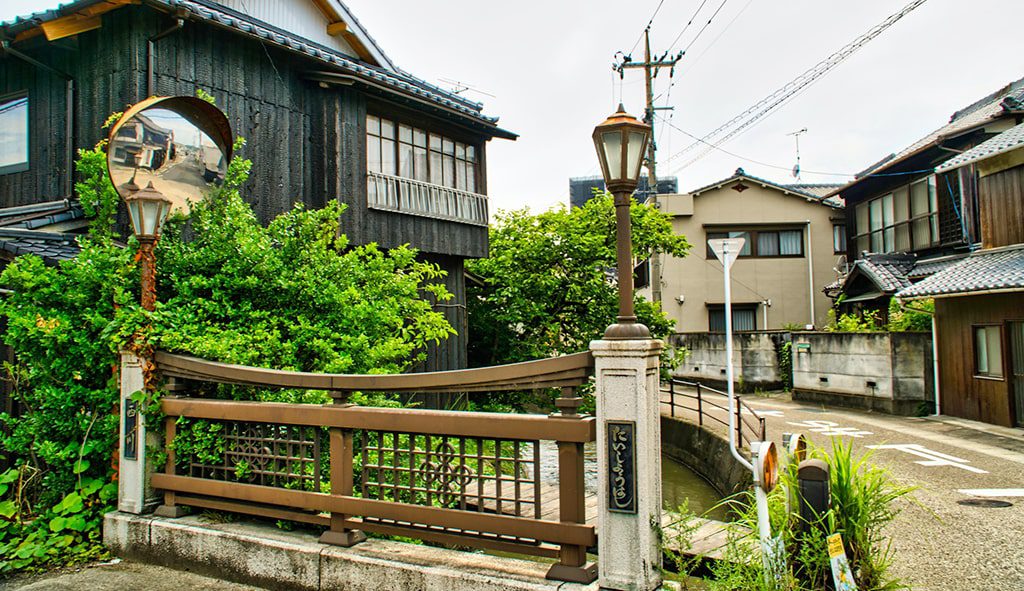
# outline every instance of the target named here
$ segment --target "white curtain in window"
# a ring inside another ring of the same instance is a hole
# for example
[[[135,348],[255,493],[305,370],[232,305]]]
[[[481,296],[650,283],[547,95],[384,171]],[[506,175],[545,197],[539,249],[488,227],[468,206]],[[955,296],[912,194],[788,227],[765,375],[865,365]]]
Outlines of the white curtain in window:
[[[758,256],[764,257],[769,256],[779,256],[779,234],[776,232],[760,232],[757,234],[758,238]]]
[[[779,251],[782,256],[798,256],[802,254],[802,240],[803,238],[801,230],[789,230],[779,232]]]

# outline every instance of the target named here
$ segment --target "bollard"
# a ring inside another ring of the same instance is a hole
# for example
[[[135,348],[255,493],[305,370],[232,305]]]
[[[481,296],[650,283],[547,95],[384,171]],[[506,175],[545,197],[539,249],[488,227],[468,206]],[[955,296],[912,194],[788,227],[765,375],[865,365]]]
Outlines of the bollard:
[[[810,459],[800,462],[798,469],[799,495],[800,499],[799,508],[801,530],[806,531],[813,524],[820,524],[821,516],[828,511],[830,504],[830,469],[827,463],[819,459]]]

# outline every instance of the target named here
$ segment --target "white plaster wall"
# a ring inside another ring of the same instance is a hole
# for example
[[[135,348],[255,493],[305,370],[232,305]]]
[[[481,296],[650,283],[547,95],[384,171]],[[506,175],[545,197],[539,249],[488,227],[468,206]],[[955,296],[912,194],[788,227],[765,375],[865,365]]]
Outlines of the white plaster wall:
[[[353,48],[340,37],[331,37],[327,32],[328,21],[324,14],[309,0],[217,0],[223,5],[277,27],[301,36],[305,38],[353,57],[358,57]]]

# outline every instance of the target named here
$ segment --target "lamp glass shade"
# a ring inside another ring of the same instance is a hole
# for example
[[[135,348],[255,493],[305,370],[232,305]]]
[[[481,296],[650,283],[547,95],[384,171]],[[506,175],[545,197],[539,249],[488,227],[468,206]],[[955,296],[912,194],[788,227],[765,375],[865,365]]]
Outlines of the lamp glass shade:
[[[142,239],[155,239],[159,237],[164,222],[172,207],[172,202],[155,189],[151,184],[144,189],[136,192],[126,199],[126,203],[136,237]]]
[[[621,134],[617,131],[602,133],[602,147],[607,164],[607,173],[610,180],[618,180],[624,178],[622,163],[622,139]]]
[[[627,160],[624,173],[629,180],[636,181],[639,179],[641,165],[643,160],[643,155],[645,151],[647,142],[647,134],[636,131],[631,131],[628,133],[627,154]]]
[[[127,201],[127,205],[130,219],[131,219],[134,235],[139,236],[143,234],[142,223],[143,225],[143,214],[141,211],[141,203],[137,200],[131,199]]]

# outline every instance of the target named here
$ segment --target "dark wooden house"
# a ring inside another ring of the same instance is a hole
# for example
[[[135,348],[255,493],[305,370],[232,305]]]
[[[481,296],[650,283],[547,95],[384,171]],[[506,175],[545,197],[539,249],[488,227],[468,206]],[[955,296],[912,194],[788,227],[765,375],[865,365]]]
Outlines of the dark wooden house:
[[[969,169],[977,177],[979,248],[954,265],[900,292],[899,297],[906,299],[935,298],[935,335],[937,347],[941,413],[1007,426],[1024,427],[1024,123],[1018,125],[955,157],[935,169],[937,174],[960,174]]]
[[[826,288],[831,296],[839,300],[840,312],[875,311],[882,322],[887,321],[889,301],[897,292],[956,263],[977,247],[982,239],[982,205],[979,200],[978,175],[974,163],[952,170],[938,170],[943,163],[1021,122],[1024,117],[1024,78],[1011,83],[955,112],[947,123],[898,153],[890,155],[861,173],[855,180],[834,191],[832,195],[842,198],[846,203],[847,273],[840,281]]]
[[[0,25],[0,208],[72,198],[74,150],[92,146],[106,135],[101,126],[109,114],[152,95],[193,95],[200,89],[213,95],[238,135],[248,139],[245,154],[254,164],[247,196],[264,223],[298,203],[317,208],[334,199],[348,205],[342,220],[343,230],[355,244],[374,242],[386,248],[408,243],[447,271],[448,288],[456,298],[443,309],[459,334],[429,353],[425,369],[450,369],[466,366],[464,259],[487,256],[486,143],[493,138],[516,138],[481,111],[483,106],[405,73],[390,61],[343,3],[337,0],[81,0]]]

